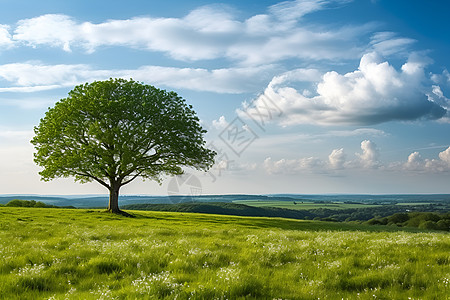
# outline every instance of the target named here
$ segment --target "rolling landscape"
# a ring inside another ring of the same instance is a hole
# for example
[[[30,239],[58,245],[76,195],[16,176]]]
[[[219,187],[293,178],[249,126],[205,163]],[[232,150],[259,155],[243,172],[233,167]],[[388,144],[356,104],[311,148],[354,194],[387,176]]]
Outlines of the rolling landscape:
[[[450,1],[370,0],[218,0],[110,1],[4,0],[0,10],[0,300],[324,300],[450,300],[450,17]]]
[[[177,198],[180,202],[174,203],[173,197],[123,196],[126,210],[131,216],[112,215],[101,209],[85,208],[90,205],[94,207],[107,201],[106,197],[78,196],[23,196],[21,201],[13,196],[2,196],[0,210],[0,296],[5,299],[339,299],[446,299],[450,291],[449,279],[450,263],[450,234],[449,195],[337,195],[221,195]],[[79,208],[68,205],[83,203]],[[53,204],[59,204],[67,208],[59,208]]]
[[[129,211],[133,218],[108,214],[101,210],[17,207],[0,207],[0,296],[5,299],[316,299],[408,299],[447,299],[449,292],[450,236],[447,232],[405,227],[304,220],[280,218],[228,216],[211,214],[172,212]]]

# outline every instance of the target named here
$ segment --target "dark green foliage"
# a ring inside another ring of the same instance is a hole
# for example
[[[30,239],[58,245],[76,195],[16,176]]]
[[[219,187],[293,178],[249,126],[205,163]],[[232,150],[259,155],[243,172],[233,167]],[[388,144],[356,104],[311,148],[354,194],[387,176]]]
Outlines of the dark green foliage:
[[[5,205],[8,207],[28,207],[47,208],[54,208],[58,206],[49,205],[42,202],[38,201],[37,202],[33,200],[29,201],[28,200],[24,200],[14,199],[16,200],[12,200]]]
[[[442,230],[446,231],[450,231],[450,213],[445,213],[441,214],[428,212],[412,212],[410,213],[395,214],[391,216],[382,218],[374,218],[366,222],[367,224],[372,225],[395,225],[401,227],[417,227],[421,229]]]
[[[178,212],[187,212],[202,213],[226,215],[247,216],[270,217],[280,217],[298,219],[303,219],[314,215],[308,211],[302,211],[270,207],[255,207],[241,204],[227,203],[220,203],[190,203],[168,204],[133,204],[124,206],[124,209],[133,210],[165,211]]]
[[[47,204],[46,204],[40,201],[30,200],[25,200],[15,199],[10,201],[5,205],[5,206],[10,207],[25,207],[44,208],[66,208],[75,209],[75,207],[71,206],[62,206],[64,207]],[[0,205],[1,206],[3,206],[4,205]]]
[[[388,222],[390,223],[394,223],[396,224],[405,222],[410,219],[409,218],[408,214],[404,213],[397,213],[388,218]]]

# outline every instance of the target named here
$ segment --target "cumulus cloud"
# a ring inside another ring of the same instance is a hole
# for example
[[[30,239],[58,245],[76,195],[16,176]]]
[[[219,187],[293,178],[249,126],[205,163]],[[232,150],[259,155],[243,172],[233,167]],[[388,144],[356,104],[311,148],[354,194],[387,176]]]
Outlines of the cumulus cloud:
[[[445,85],[450,85],[450,72],[446,69],[444,69],[442,73],[438,74],[432,74],[431,77],[432,81],[436,84],[438,85],[442,85],[447,86]]]
[[[294,76],[275,76],[262,95],[258,97],[246,111],[247,115],[253,113],[269,99],[278,106],[283,113],[277,121],[284,126],[299,124],[341,125],[345,124],[356,125],[365,125],[376,124],[396,120],[439,119],[448,114],[448,98],[439,102],[429,98],[431,87],[427,85],[429,81],[425,72],[425,68],[429,63],[429,59],[412,53],[407,62],[402,65],[401,70],[397,70],[375,52],[365,54],[361,59],[359,69],[342,75],[334,71],[326,72],[316,84],[308,86],[314,89],[311,96],[304,92],[305,80],[299,76],[297,83],[300,87],[295,87]]]
[[[274,160],[270,157],[266,158],[263,163],[263,168],[268,174],[275,175],[283,174],[288,175],[309,172],[327,174],[333,175],[337,173],[344,174],[354,171],[364,171],[373,170],[373,172],[383,172],[388,171],[409,174],[436,173],[443,173],[450,172],[450,147],[439,153],[437,158],[423,158],[419,152],[415,151],[408,156],[406,161],[397,161],[388,163],[380,161],[380,151],[374,142],[369,140],[365,140],[361,142],[361,153],[355,153],[353,157],[348,158],[343,148],[333,149],[327,159],[315,157],[309,157],[293,159],[283,159]]]
[[[431,101],[439,105],[447,110],[447,114],[439,121],[450,123],[450,99],[445,96],[440,86],[438,85],[433,85],[432,88],[432,92],[427,95],[430,102]]]
[[[361,147],[362,153],[356,153],[356,155],[359,159],[359,162],[362,167],[367,168],[376,168],[380,166],[379,155],[379,151],[375,143],[369,140],[365,140],[361,142]]]
[[[442,161],[447,163],[450,167],[450,148],[449,146],[446,150],[439,153],[439,157]]]
[[[11,64],[0,65],[0,78],[14,86],[0,87],[0,92],[32,92],[72,86],[86,82],[107,79],[111,77],[131,78],[153,84],[167,86],[173,88],[183,88],[193,90],[223,93],[241,93],[257,90],[262,83],[268,79],[269,75],[275,67],[270,65],[254,67],[219,69],[211,70],[199,68],[181,68],[150,66],[145,66],[132,70],[97,70],[88,65],[83,64],[67,65],[46,65],[38,63],[15,63]]]
[[[423,159],[419,152],[414,152],[409,155],[405,163],[394,163],[390,165],[390,170],[406,170],[406,171],[422,173],[427,172],[437,173],[450,171],[450,146],[447,149],[439,153],[437,159]]]
[[[229,124],[225,117],[224,116],[220,116],[218,120],[213,120],[212,122],[212,126],[218,130],[222,130],[226,128]]]
[[[350,59],[361,54],[367,46],[362,43],[354,43],[374,28],[370,23],[359,26],[350,25],[343,27],[326,28],[323,24],[318,30],[301,23],[303,16],[345,2],[341,0],[298,0],[296,1],[286,1],[269,7],[267,13],[253,16],[243,20],[238,20],[235,15],[221,5],[200,7],[180,18],[167,18],[139,17],[121,20],[108,20],[100,23],[82,22],[70,16],[61,14],[48,14],[19,21],[10,36],[7,29],[0,29],[0,41],[4,40],[35,47],[46,46],[57,47],[69,52],[75,49],[83,49],[89,53],[103,46],[122,46],[145,50],[162,52],[175,59],[189,61],[214,59],[223,57],[247,64],[264,64],[290,58],[321,60]]]
[[[346,161],[346,156],[343,148],[339,148],[341,149],[334,149],[330,155],[328,157],[329,164],[332,169],[342,169],[344,168],[344,164]]]
[[[415,171],[423,169],[424,161],[419,152],[416,151],[416,152],[411,153],[408,157],[407,161],[404,165],[404,167],[406,170],[410,170]]]

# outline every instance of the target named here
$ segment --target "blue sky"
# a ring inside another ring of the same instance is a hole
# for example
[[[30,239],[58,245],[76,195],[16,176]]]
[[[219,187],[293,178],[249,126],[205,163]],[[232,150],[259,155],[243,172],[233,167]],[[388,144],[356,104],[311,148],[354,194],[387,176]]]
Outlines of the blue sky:
[[[78,84],[115,77],[132,78],[161,88],[175,91],[193,105],[208,133],[206,137],[208,145],[219,153],[214,167],[207,174],[186,170],[198,178],[203,194],[242,193],[256,194],[279,193],[450,193],[450,57],[450,22],[446,14],[450,7],[449,1],[327,0],[265,1],[38,1],[0,0],[0,193],[79,194],[106,193],[98,184],[79,184],[70,179],[40,182],[39,169],[32,161],[33,148],[29,142],[33,135],[33,130],[46,110]],[[136,181],[123,188],[122,193],[166,195],[169,178],[160,186],[151,182]]]

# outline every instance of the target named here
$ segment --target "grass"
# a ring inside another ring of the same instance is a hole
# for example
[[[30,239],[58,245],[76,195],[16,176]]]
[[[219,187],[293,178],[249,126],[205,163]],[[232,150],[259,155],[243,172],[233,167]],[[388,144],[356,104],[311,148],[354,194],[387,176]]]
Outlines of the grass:
[[[369,226],[272,218],[258,218],[163,212],[133,212],[137,218],[129,218],[112,215],[96,210],[40,209],[0,207],[0,299],[319,299],[450,299],[450,235],[442,232],[407,231],[387,226]]]
[[[367,204],[351,203],[335,202],[325,203],[317,202],[295,201],[296,205],[293,201],[276,201],[242,200],[237,200],[232,203],[241,204],[257,207],[274,207],[290,209],[301,210],[322,209],[320,208],[329,209],[337,209],[335,210],[346,209],[365,208],[376,207],[380,205]]]

